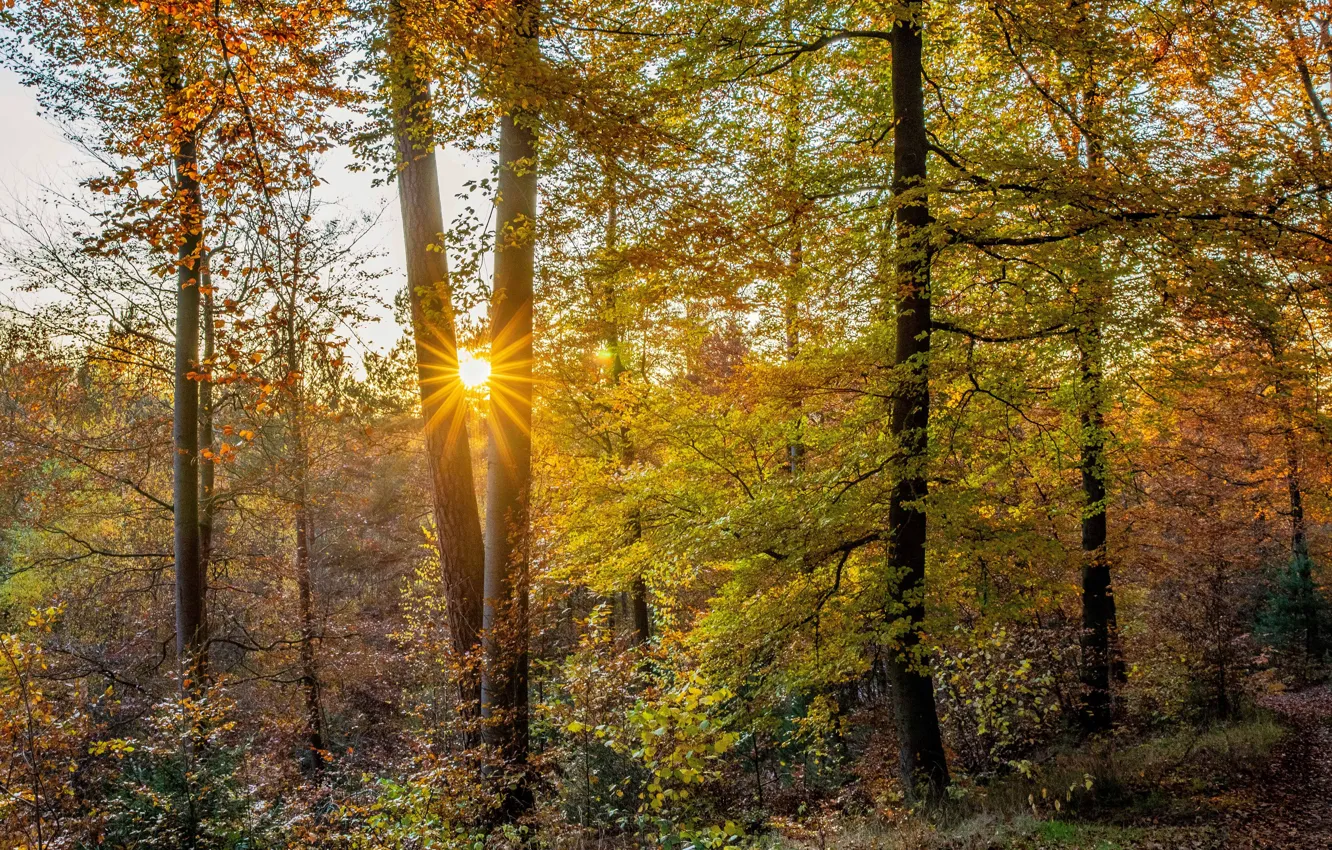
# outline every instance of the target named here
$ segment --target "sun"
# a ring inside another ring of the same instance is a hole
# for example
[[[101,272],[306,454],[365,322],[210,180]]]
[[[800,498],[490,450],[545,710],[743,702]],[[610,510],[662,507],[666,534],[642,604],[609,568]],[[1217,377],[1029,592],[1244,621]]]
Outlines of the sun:
[[[491,372],[491,365],[487,360],[478,357],[466,349],[458,349],[458,373],[460,381],[467,389],[478,389],[484,387],[488,382]]]

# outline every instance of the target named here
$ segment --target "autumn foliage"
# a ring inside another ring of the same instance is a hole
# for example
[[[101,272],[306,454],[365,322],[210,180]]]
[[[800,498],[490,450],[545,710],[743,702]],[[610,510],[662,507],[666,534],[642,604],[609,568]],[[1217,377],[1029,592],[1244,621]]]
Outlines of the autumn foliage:
[[[74,192],[0,209],[0,455],[0,847],[374,848],[544,846],[1079,846],[1105,824],[1191,824],[1221,842],[1277,826],[1228,814],[1263,792],[1258,764],[1332,781],[1316,750],[1327,738],[1332,442],[1326,400],[1332,268],[1332,6],[1322,0],[1002,0],[944,3],[567,0],[208,0],[0,2],[0,52],[51,120],[88,152],[93,170]],[[400,195],[391,210],[350,216],[337,188],[342,160]],[[469,155],[480,176],[460,179],[437,154]],[[401,220],[387,253],[379,216]]]

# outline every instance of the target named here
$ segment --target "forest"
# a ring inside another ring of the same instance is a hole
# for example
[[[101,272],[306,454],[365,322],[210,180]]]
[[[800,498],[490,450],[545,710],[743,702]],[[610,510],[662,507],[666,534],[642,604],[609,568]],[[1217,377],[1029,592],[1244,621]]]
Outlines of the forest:
[[[175,848],[182,850],[617,850],[1332,848],[1332,841],[1332,258],[1332,1],[1280,0],[0,0],[0,65],[32,93],[42,118],[94,165],[71,189],[0,199],[0,850]],[[360,174],[394,200],[379,211],[329,201],[343,174]],[[370,237],[387,220],[394,251]]]

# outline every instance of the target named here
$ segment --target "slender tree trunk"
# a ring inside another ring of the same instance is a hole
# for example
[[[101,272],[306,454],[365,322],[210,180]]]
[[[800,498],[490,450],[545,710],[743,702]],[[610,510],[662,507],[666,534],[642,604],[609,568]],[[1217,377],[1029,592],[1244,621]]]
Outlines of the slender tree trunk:
[[[783,288],[782,297],[785,355],[788,362],[794,362],[799,356],[801,348],[799,310],[805,287],[803,214],[798,172],[800,147],[804,132],[800,114],[802,90],[797,89],[802,80],[793,66],[791,77],[791,89],[784,95],[785,154],[788,173],[786,189],[791,198],[788,267],[788,275]],[[787,463],[789,473],[793,476],[799,472],[804,463],[805,447],[801,437],[803,422],[802,400],[798,397],[793,399],[794,432],[787,446]]]
[[[443,240],[444,226],[439,193],[429,81],[420,71],[409,25],[396,5],[390,19],[391,79],[399,169],[398,183],[412,321],[425,432],[425,442],[433,490],[434,514],[453,651],[462,665],[461,696],[463,713],[475,717],[480,705],[480,677],[475,654],[479,645],[483,611],[484,547],[474,479],[467,421],[469,408],[458,372],[458,356],[451,292]]]
[[[918,23],[899,21],[892,31],[892,69],[895,128],[893,189],[897,202],[897,302],[895,363],[900,383],[893,402],[891,425],[900,459],[889,508],[890,567],[896,584],[891,615],[909,623],[887,665],[894,699],[902,778],[909,794],[922,796],[926,801],[938,800],[949,781],[928,659],[921,648],[919,630],[924,618],[927,513],[923,501],[927,495],[928,432],[930,395],[928,375],[931,324],[929,227],[931,223],[926,191],[928,145],[923,98],[922,31]],[[919,13],[920,4],[912,3],[910,9]]]
[[[537,159],[536,116],[524,109],[510,108],[500,122],[496,243],[491,311],[491,371],[485,538],[484,672],[482,686],[483,735],[493,757],[503,765],[505,786],[501,817],[513,817],[532,804],[527,774],[528,743],[528,577],[533,355],[532,320],[537,198]],[[539,4],[534,0],[514,0],[515,25],[521,44],[516,50],[518,63],[536,63]]]
[[[618,196],[612,171],[613,165],[608,164],[606,180],[608,207],[605,243],[607,266],[604,270],[603,309],[605,314],[606,344],[610,359],[610,378],[612,386],[618,386],[627,369],[622,354],[617,302],[616,277],[617,265],[613,256],[618,244]],[[626,599],[633,643],[640,646],[651,638],[651,626],[646,584],[641,574],[634,578]],[[620,431],[620,467],[626,470],[634,461],[634,446],[627,425],[622,425]],[[630,519],[629,530],[631,543],[641,539],[642,527],[639,511],[635,508]]]
[[[174,358],[173,429],[173,526],[175,573],[176,647],[184,681],[191,683],[186,688],[197,688],[206,670],[207,629],[205,607],[206,577],[202,569],[199,518],[199,382],[190,376],[199,368],[200,269],[203,218],[202,197],[198,178],[197,139],[192,131],[181,129],[180,136],[172,140],[174,189],[179,218]],[[161,74],[168,110],[178,110],[184,85],[179,49],[180,37],[173,24],[167,22],[161,42]],[[181,118],[183,126],[189,126],[188,117]]]
[[[1287,467],[1287,485],[1291,526],[1291,554],[1293,559],[1308,559],[1308,546],[1301,485],[1299,453],[1293,426],[1287,426],[1284,430],[1284,437]]]
[[[299,245],[292,267],[292,283],[287,305],[286,350],[287,384],[290,388],[288,420],[292,444],[291,451],[294,462],[294,491],[296,544],[294,564],[298,594],[299,640],[298,648],[302,692],[306,715],[306,729],[309,767],[317,771],[325,765],[325,746],[315,643],[318,638],[314,604],[310,549],[312,525],[309,497],[309,452],[304,424],[305,402],[303,379],[304,370],[297,344],[299,330],[296,322],[299,286],[302,274]]]
[[[785,336],[785,355],[788,362],[796,361],[800,353],[801,343],[799,331],[799,310],[803,273],[803,236],[799,230],[799,213],[793,215],[792,227],[795,231],[794,242],[789,255],[790,280],[783,295],[783,316]],[[804,463],[805,447],[800,432],[803,422],[802,402],[797,397],[792,403],[795,420],[795,431],[787,446],[788,471],[793,476],[799,472]]]
[[[1291,567],[1295,572],[1300,597],[1297,601],[1303,621],[1305,651],[1312,656],[1318,654],[1321,642],[1308,542],[1303,497],[1300,451],[1291,384],[1284,362],[1284,347],[1279,341],[1276,329],[1268,329],[1266,334],[1273,362],[1279,374],[1275,384],[1275,394],[1278,404],[1286,466],[1286,484],[1289,508],[1291,544]]]
[[[200,572],[206,579],[213,551],[213,499],[216,469],[213,412],[212,376],[211,370],[215,344],[214,309],[211,275],[211,255],[205,251],[203,256],[201,281],[203,285],[202,302],[203,361],[207,378],[199,382],[199,417],[200,473],[199,529],[200,551]]]
[[[315,655],[315,645],[318,635],[314,608],[310,551],[312,532],[311,516],[308,501],[308,455],[300,430],[299,419],[292,424],[297,434],[295,440],[299,466],[296,493],[296,570],[300,625],[299,657],[301,673],[301,684],[306,714],[306,727],[310,766],[317,771],[325,764],[325,744],[317,663]]]
[[[1287,484],[1291,521],[1291,542],[1292,561],[1297,577],[1304,623],[1305,641],[1305,652],[1311,656],[1317,656],[1321,648],[1321,640],[1312,570],[1312,561],[1309,554],[1304,513],[1299,461],[1299,452],[1293,424],[1286,429],[1285,436],[1288,472]]]

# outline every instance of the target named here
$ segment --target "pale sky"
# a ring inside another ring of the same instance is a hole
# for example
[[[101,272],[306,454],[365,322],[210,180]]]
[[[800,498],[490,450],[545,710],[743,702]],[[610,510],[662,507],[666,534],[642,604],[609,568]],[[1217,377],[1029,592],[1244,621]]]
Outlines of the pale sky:
[[[78,191],[79,178],[97,172],[89,157],[63,137],[60,128],[41,118],[33,91],[22,86],[13,72],[0,68],[0,207],[7,215],[23,207],[40,207],[46,189],[71,194]],[[374,187],[372,173],[347,170],[353,159],[349,148],[334,150],[320,171],[325,201],[343,208],[348,219],[365,212],[382,215],[361,247],[385,253],[382,261],[390,273],[380,281],[382,299],[388,303],[403,284],[403,253],[395,185]],[[439,159],[441,191],[446,225],[461,206],[455,198],[467,180],[479,179],[489,173],[484,163],[458,151],[442,150]],[[366,344],[385,349],[402,333],[387,311],[378,322],[363,331]],[[13,302],[15,293],[0,279],[0,302]],[[0,222],[0,239],[7,236]]]

